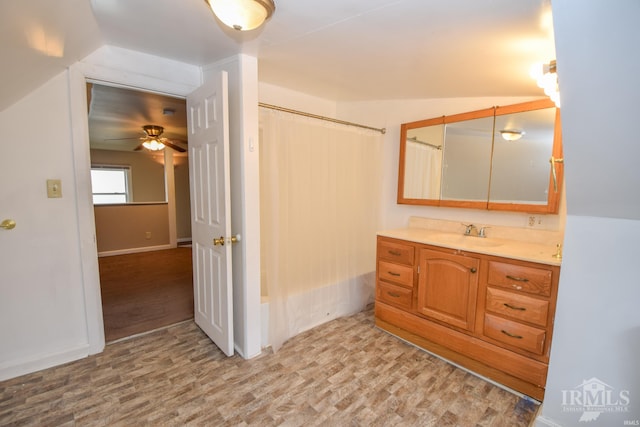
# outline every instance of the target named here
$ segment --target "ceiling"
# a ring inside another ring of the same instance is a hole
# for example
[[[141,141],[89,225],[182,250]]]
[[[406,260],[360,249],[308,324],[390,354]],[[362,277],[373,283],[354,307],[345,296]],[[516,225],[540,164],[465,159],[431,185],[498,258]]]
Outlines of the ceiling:
[[[186,148],[187,134],[186,100],[153,93],[132,90],[125,88],[94,84],[87,84],[87,98],[89,102],[89,137],[91,149],[102,149],[122,151],[133,151],[141,145],[141,139],[147,136],[141,127],[147,125],[163,126],[164,130],[161,137],[167,138],[179,147]]]
[[[257,56],[260,81],[336,101],[359,101],[453,97],[513,96],[543,96],[542,91],[527,74],[533,62],[547,62],[555,57],[549,0],[321,0],[276,0],[276,11],[266,26],[251,32],[238,32],[224,27],[212,14],[203,0],[35,0],[24,2],[15,0],[0,2],[0,54],[4,58],[0,78],[13,83],[0,86],[0,111],[99,47],[106,44],[143,52],[201,66],[241,53]],[[121,110],[127,133],[134,129],[141,134],[141,126],[154,119],[148,111],[132,112],[112,104],[111,116],[102,118],[105,125],[113,127],[113,112]],[[150,101],[128,101],[129,106],[157,102]]]
[[[175,59],[190,64],[205,65],[241,51],[258,57],[260,81],[339,101],[449,97],[542,95],[527,73],[534,62],[547,62],[555,57],[548,0],[327,0],[318,1],[275,0],[276,10],[270,21],[261,29],[248,33],[227,29],[215,19],[203,0],[92,0],[93,9],[105,43]]]

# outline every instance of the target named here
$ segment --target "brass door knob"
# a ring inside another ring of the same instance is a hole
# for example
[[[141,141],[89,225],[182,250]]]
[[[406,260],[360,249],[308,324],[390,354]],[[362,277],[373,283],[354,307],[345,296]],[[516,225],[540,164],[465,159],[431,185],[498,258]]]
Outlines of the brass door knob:
[[[229,243],[231,244],[239,242],[241,240],[241,236],[238,234],[236,235],[226,239],[222,236],[219,237],[221,238],[214,238],[213,241],[214,246],[219,246],[217,245],[224,246],[225,244],[225,240]]]
[[[16,224],[17,223],[13,220],[9,219],[5,219],[0,224],[0,228],[2,228],[8,230],[15,228]]]

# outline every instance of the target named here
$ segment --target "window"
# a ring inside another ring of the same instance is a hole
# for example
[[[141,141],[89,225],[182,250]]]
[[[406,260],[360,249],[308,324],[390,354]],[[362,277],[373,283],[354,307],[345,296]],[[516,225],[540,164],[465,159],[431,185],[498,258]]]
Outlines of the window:
[[[130,181],[130,167],[126,166],[100,166],[94,165],[91,169],[91,177],[93,201],[94,204],[128,203],[131,199]]]

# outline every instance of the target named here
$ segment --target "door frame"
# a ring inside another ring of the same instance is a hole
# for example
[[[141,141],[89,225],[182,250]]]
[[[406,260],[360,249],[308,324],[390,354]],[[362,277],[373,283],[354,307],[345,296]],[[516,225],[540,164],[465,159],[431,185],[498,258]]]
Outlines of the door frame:
[[[70,67],[68,71],[68,81],[70,105],[71,133],[75,171],[75,190],[76,194],[80,258],[87,330],[88,354],[95,354],[104,351],[105,342],[97,248],[95,234],[95,220],[92,199],[90,175],[90,156],[86,84],[88,79],[138,90],[155,92],[184,98],[203,83],[201,73],[187,73],[198,77],[187,83],[182,83],[151,77],[147,74],[123,69],[121,70],[94,64],[79,62]]]

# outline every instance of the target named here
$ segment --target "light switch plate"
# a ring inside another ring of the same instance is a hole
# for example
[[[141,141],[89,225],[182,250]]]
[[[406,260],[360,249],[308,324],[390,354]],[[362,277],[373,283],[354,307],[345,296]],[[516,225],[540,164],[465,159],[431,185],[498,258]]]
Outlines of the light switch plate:
[[[61,181],[60,179],[48,179],[47,182],[47,194],[48,198],[61,198],[62,196]]]

